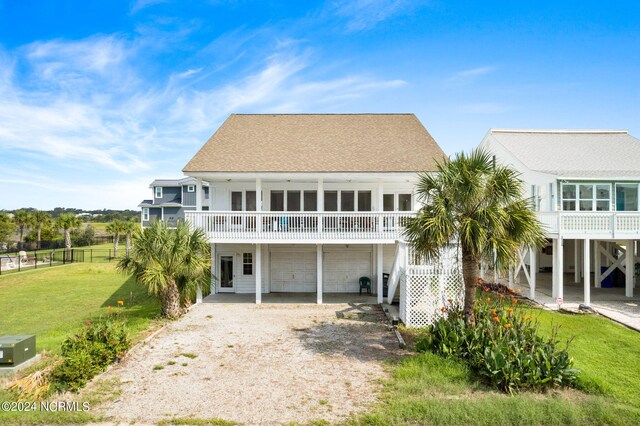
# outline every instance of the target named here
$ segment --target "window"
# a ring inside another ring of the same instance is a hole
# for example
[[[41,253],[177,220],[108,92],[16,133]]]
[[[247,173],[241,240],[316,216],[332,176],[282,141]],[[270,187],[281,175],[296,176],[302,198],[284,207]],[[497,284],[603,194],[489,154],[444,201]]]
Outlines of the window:
[[[638,184],[632,183],[634,184],[616,184],[615,188],[616,202],[616,211],[639,211],[638,196]]]
[[[358,211],[371,211],[371,191],[358,191]]]
[[[149,208],[143,208],[142,211],[142,220],[145,221],[149,221]]]
[[[354,211],[355,209],[354,196],[354,191],[341,191],[341,198],[340,196],[341,202],[341,211]]]
[[[155,198],[162,198],[163,194],[162,187],[155,187]]]
[[[246,191],[246,211],[256,211],[256,200],[257,202],[256,195],[256,191]]]
[[[384,194],[383,197],[383,210],[386,211],[394,211],[394,194]]]
[[[243,253],[243,275],[253,275],[253,253]]]
[[[238,191],[232,191],[231,194],[231,210],[234,211],[242,211],[242,192]]]
[[[571,184],[562,184],[562,210],[567,211],[611,211],[611,184]]]
[[[595,185],[596,200],[595,201],[595,211],[611,211],[610,205],[611,195],[611,185],[607,184],[602,185]]]
[[[332,212],[338,211],[338,204],[337,191],[325,191],[324,195],[325,199],[324,208],[325,206],[325,211]]]
[[[271,200],[270,210],[273,211],[284,211],[284,191],[280,190],[276,191],[271,191],[270,198],[271,196],[270,202]]]
[[[411,201],[411,194],[398,194],[398,211],[410,211],[412,210]]]
[[[191,193],[195,192],[195,185],[188,185],[187,188],[187,192]]]
[[[317,211],[317,191],[304,191],[304,197],[303,195],[304,203],[304,211]]]
[[[578,190],[579,198],[579,211],[593,211],[593,185],[579,185],[579,192]]]
[[[562,184],[562,210],[567,211],[571,211],[576,210],[576,184]]]
[[[300,191],[287,191],[287,211],[300,211],[301,209],[301,195]]]

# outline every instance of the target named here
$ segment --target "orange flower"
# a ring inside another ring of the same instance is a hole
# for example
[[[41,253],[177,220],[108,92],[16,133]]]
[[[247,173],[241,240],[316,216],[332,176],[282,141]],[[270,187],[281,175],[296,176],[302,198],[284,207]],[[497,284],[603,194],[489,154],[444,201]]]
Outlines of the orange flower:
[[[124,301],[122,300],[118,300],[117,303],[119,306],[124,306]]]
[[[503,326],[508,329],[509,327],[510,329],[511,325],[512,324],[508,323]]]
[[[447,309],[443,306],[442,308],[441,306],[441,312],[443,312],[443,314],[446,310]]]
[[[512,308],[508,308],[510,309],[507,309],[508,314],[509,313],[513,313],[513,309]]]
[[[528,319],[527,318],[526,315],[523,315],[522,318],[524,320]]]
[[[504,295],[503,294],[499,294],[499,296],[502,300],[504,297]]]
[[[496,316],[497,314],[495,309],[492,309],[491,311],[492,315]]]
[[[521,290],[520,288],[516,290],[518,294],[519,293],[522,293],[522,288]]]
[[[515,292],[514,291],[514,289],[512,288],[507,288],[507,290],[511,293]]]
[[[484,289],[485,292],[489,292],[490,291],[489,287],[485,286]]]
[[[490,302],[491,300],[490,296],[489,298],[488,296],[485,300],[487,301],[485,302]]]
[[[515,304],[516,302],[517,304],[517,298],[516,300],[515,298],[510,301]]]
[[[493,319],[493,321],[498,322],[499,322],[499,318],[496,316],[494,316]]]
[[[110,313],[112,311],[112,307],[110,306],[108,306],[107,309]]]
[[[482,285],[484,283],[482,278],[478,278],[477,283],[478,285]]]
[[[450,303],[452,302],[452,299],[448,298],[450,299],[447,299],[447,302]]]

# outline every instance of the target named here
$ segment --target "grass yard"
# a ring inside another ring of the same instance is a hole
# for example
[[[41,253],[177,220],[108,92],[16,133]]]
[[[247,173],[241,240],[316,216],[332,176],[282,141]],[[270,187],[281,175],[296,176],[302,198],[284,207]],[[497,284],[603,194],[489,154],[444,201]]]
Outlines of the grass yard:
[[[159,313],[159,303],[147,295],[143,287],[136,284],[134,280],[116,271],[114,263],[77,263],[68,265],[0,276],[0,334],[36,334],[38,351],[45,349],[57,353],[63,339],[86,321],[105,313],[108,306],[117,307],[117,300],[125,300],[124,314],[127,318],[131,332],[135,334],[146,328],[151,320]]]
[[[589,393],[573,390],[554,391],[546,394],[528,393],[510,396],[492,390],[477,381],[474,375],[463,362],[428,353],[408,357],[392,368],[392,378],[386,382],[381,403],[375,406],[366,414],[354,417],[349,423],[356,425],[436,424],[503,425],[517,424],[526,425],[542,424],[547,425],[609,424],[616,425],[640,424],[640,334],[601,317],[555,313],[531,308],[535,315],[539,317],[541,333],[550,333],[552,324],[560,325],[559,338],[564,339],[576,335],[570,347],[570,353],[575,361],[575,366],[581,369],[579,385]]]
[[[133,279],[123,275],[117,271],[113,263],[78,263],[69,265],[0,276],[0,334],[36,334],[38,352],[45,350],[59,354],[62,341],[69,335],[82,328],[84,322],[98,317],[107,312],[107,307],[116,307],[119,299],[126,303],[122,311],[127,320],[131,336],[134,342],[143,335],[159,312],[159,303],[147,295],[143,287],[136,284]],[[90,412],[12,412],[0,411],[0,424],[59,424],[82,423],[99,420],[93,417]],[[9,401],[13,397],[0,388],[0,401]],[[87,395],[84,400],[93,403],[92,398],[101,399],[101,395]],[[60,398],[55,396],[51,399],[56,401]]]

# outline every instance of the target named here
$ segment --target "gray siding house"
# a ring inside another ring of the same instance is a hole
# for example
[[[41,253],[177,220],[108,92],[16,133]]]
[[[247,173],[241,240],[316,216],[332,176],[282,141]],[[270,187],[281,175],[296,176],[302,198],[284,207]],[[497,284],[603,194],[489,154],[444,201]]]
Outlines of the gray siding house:
[[[138,205],[141,209],[141,223],[142,227],[146,227],[154,220],[162,220],[167,222],[171,226],[175,226],[178,220],[184,220],[186,210],[196,210],[196,193],[197,187],[195,178],[187,177],[180,179],[156,179],[149,186],[152,192],[152,199],[144,200]],[[208,184],[204,183],[202,187],[202,199],[209,200],[209,189]]]

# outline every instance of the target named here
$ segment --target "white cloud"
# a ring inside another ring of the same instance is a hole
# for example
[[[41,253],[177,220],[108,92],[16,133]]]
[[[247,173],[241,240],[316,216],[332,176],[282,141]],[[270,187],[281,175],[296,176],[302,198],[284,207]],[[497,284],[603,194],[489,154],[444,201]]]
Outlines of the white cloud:
[[[425,4],[425,1],[415,0],[341,0],[339,1],[333,1],[329,4],[329,8],[335,16],[346,20],[345,29],[350,32],[355,32],[368,30],[373,28],[380,23],[393,17],[407,13]]]
[[[168,2],[170,0],[136,0],[132,5],[130,10],[132,14],[134,14],[143,9],[151,6]]]
[[[465,70],[457,72],[447,80],[458,83],[467,82],[475,79],[478,77],[492,73],[496,71],[496,67],[492,66],[482,66],[484,67],[479,67]]]

